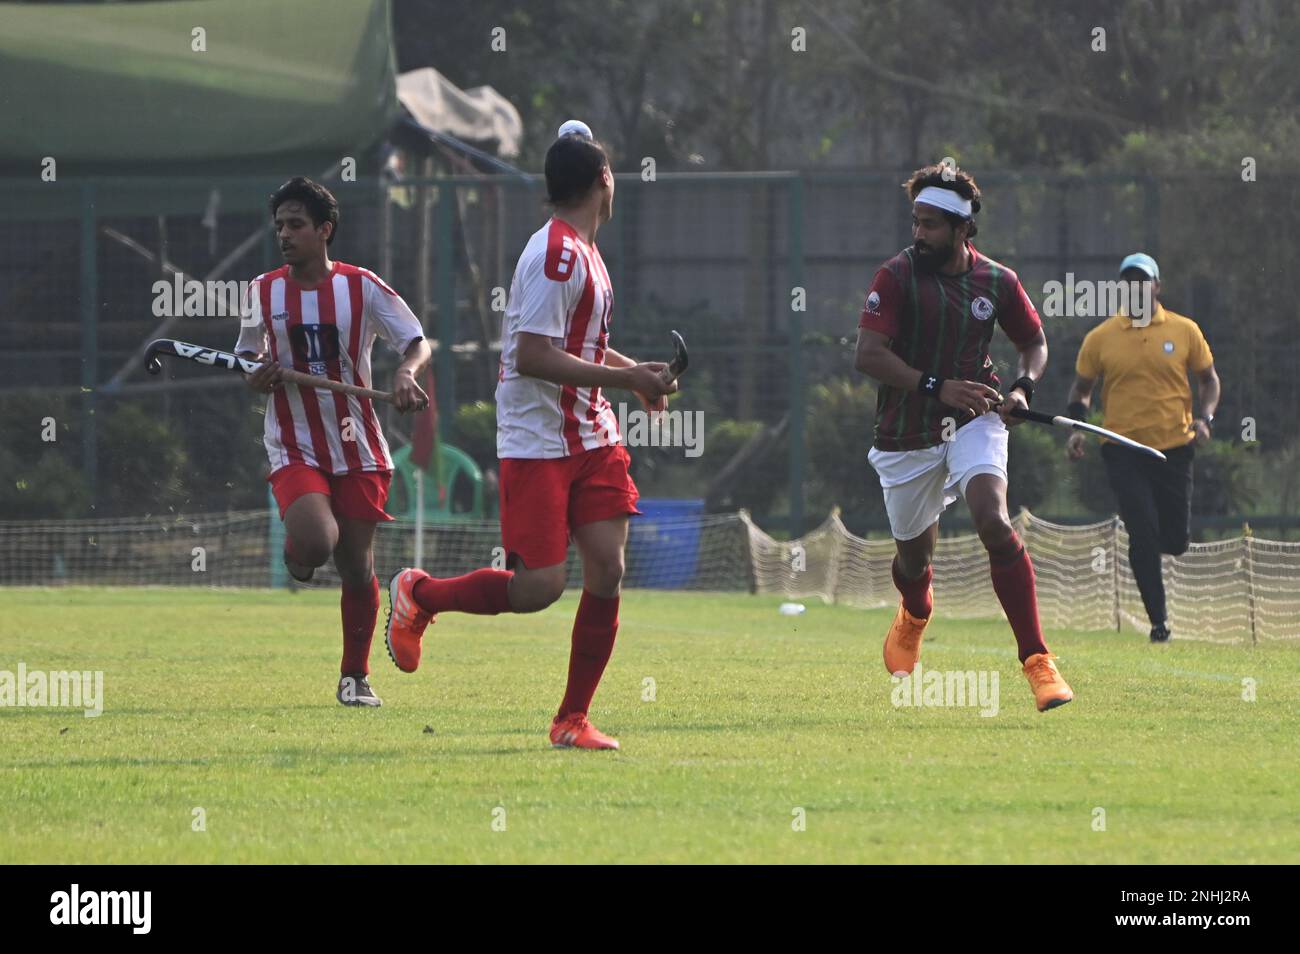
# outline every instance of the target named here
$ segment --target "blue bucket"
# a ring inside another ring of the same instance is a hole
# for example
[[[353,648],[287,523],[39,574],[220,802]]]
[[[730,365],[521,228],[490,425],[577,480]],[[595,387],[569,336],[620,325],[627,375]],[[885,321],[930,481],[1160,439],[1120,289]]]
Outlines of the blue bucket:
[[[643,515],[631,517],[625,584],[632,587],[677,589],[688,586],[694,581],[698,566],[701,520],[704,510],[704,499],[643,499],[637,504]]]

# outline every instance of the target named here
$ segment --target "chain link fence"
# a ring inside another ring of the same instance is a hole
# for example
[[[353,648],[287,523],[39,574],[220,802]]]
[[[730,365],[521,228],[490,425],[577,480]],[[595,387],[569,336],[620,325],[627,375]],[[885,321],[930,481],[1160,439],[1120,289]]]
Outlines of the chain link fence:
[[[147,378],[134,359],[151,336],[167,336],[230,349],[239,323],[184,283],[246,281],[278,265],[265,203],[278,181],[253,179],[0,183],[1,434],[6,478],[0,493],[0,518],[121,516],[155,512],[216,512],[261,507],[265,492],[259,402],[234,375],[170,365],[159,380]],[[804,512],[844,503],[847,523],[859,530],[883,528],[882,512],[870,501],[853,513],[841,488],[810,463],[809,440],[826,440],[817,420],[839,414],[824,387],[862,381],[851,368],[858,313],[875,268],[911,240],[901,173],[618,176],[613,218],[597,238],[616,291],[611,343],[642,360],[667,359],[669,329],[680,329],[692,347],[692,367],[676,407],[704,415],[705,468],[664,447],[637,454],[637,479],[647,495],[704,497],[724,509],[748,505],[769,525],[805,530]],[[977,246],[1015,269],[1043,314],[1053,359],[1035,404],[1063,408],[1079,342],[1098,317],[1046,314],[1049,283],[1111,280],[1123,255],[1142,249],[1161,260],[1165,304],[1197,320],[1210,340],[1224,385],[1219,441],[1254,444],[1241,467],[1247,488],[1213,504],[1228,523],[1287,528],[1300,508],[1292,424],[1300,413],[1300,323],[1294,308],[1300,280],[1284,256],[1299,189],[1291,182],[979,174],[985,197]],[[466,415],[494,396],[504,304],[518,252],[548,214],[537,178],[497,176],[330,182],[343,210],[332,257],[374,268],[409,301],[434,344],[442,437],[494,469],[490,433]],[[1034,509],[1064,519],[1101,515],[1080,483],[1100,480],[1100,471],[1072,472],[1057,462]],[[872,407],[835,428],[839,454],[861,465],[861,481],[875,480],[865,463]],[[750,443],[752,462],[720,493],[717,480]],[[1005,378],[1013,375],[1015,353],[999,334],[992,354]],[[376,378],[382,387],[398,359],[377,347]],[[400,447],[408,424],[389,410],[385,430]]]

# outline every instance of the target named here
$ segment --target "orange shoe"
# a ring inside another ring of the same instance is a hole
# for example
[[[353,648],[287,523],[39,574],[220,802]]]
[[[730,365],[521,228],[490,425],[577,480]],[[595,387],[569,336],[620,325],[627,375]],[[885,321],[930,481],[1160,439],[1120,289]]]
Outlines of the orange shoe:
[[[1070,702],[1073,698],[1072,690],[1059,673],[1054,662],[1056,657],[1049,653],[1037,653],[1028,657],[1023,664],[1023,670],[1034,692],[1038,711],[1042,712]]]
[[[404,672],[415,672],[420,663],[422,635],[434,616],[421,608],[414,598],[413,590],[416,583],[430,576],[424,570],[407,568],[398,571],[391,577],[389,585],[390,605],[385,633],[387,650],[395,665]]]
[[[900,673],[910,674],[918,661],[923,632],[931,617],[915,617],[907,611],[900,601],[898,610],[885,639],[883,650],[884,661],[887,671],[892,675]],[[933,607],[933,592],[931,587],[930,600]]]
[[[617,740],[603,734],[590,723],[585,713],[571,713],[561,719],[558,715],[553,721],[550,731],[550,740],[554,748],[565,748],[574,747],[588,749],[608,749],[617,750],[620,746]]]

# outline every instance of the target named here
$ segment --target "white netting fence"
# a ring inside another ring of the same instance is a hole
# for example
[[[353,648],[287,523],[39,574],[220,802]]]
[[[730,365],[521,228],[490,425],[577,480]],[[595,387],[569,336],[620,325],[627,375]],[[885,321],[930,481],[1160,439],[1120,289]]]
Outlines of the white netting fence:
[[[276,514],[261,510],[209,514],[154,516],[122,520],[40,521],[0,521],[0,585],[156,585],[236,587],[285,586],[287,578],[280,560],[284,530]],[[737,514],[639,518],[633,522],[626,557],[627,586],[716,590],[752,590],[747,529]],[[423,532],[423,568],[438,577],[458,575],[502,561],[500,529],[497,521],[427,523]],[[402,519],[378,525],[375,541],[375,571],[384,581],[395,569],[413,564],[415,538],[413,521]],[[339,585],[332,561],[316,571],[313,586]],[[580,565],[570,548],[570,585],[581,585]]]
[[[0,585],[146,585],[255,587],[283,586],[287,580],[279,558],[283,530],[273,512],[255,511],[113,520],[0,522]],[[893,607],[898,598],[889,573],[895,545],[889,538],[870,540],[850,534],[836,514],[799,540],[778,542],[743,513],[635,519],[630,533],[625,582],[628,587],[757,592],[865,607]],[[1247,536],[1191,546],[1183,556],[1163,558],[1170,619],[1178,638],[1242,644],[1300,638],[1300,545]],[[1045,628],[1104,629],[1125,625],[1145,631],[1145,613],[1127,561],[1127,535],[1118,518],[1084,526],[1059,526],[1023,512],[1013,519],[1033,558],[1038,580],[1040,612]],[[943,614],[958,618],[998,617],[1003,613],[990,585],[987,558],[977,536],[941,537],[935,555],[935,594]],[[424,568],[436,576],[455,576],[501,560],[499,524],[492,521],[432,524],[424,528]],[[415,530],[409,520],[380,524],[375,541],[376,571],[382,578],[413,560]],[[314,586],[338,585],[332,563],[318,570]],[[570,585],[582,583],[576,555],[570,550]]]
[[[1300,638],[1300,544],[1263,540],[1247,535],[1211,543],[1194,543],[1179,557],[1164,556],[1164,574],[1170,623],[1178,638],[1242,644]],[[1046,522],[1025,511],[1012,520],[1034,559],[1040,615],[1045,628],[1099,629],[1129,626],[1145,632],[1149,626],[1127,559],[1127,534],[1118,518],[1083,526],[1066,526]],[[813,598],[867,608],[894,607],[899,599],[889,572],[895,549],[892,539],[867,540],[849,533],[835,512],[820,526],[796,541],[776,541],[741,513],[749,533],[756,591],[801,599]],[[940,538],[934,558],[934,592],[943,615],[958,618],[990,618],[1004,615],[990,584],[987,555],[976,534]]]

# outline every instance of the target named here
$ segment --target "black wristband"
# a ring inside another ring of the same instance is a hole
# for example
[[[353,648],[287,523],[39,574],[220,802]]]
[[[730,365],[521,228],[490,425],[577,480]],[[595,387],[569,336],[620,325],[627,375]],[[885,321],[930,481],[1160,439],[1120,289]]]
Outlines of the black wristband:
[[[938,398],[943,384],[946,379],[939,376],[929,375],[923,373],[918,384],[918,390],[922,393],[927,394],[937,399]]]
[[[1071,418],[1081,421],[1086,421],[1089,413],[1088,408],[1080,401],[1074,401],[1069,404],[1067,408],[1067,413]]]
[[[1014,381],[1009,390],[1013,390],[1017,388],[1021,389],[1025,396],[1027,406],[1031,405],[1035,386],[1033,379],[1027,376],[1023,376]]]

